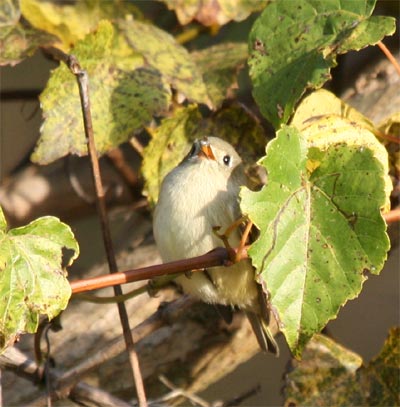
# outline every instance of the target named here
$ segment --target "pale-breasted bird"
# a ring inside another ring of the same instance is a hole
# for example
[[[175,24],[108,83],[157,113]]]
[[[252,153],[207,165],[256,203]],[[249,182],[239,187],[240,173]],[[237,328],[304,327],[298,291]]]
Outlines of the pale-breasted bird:
[[[221,245],[221,241],[214,231],[215,226],[224,231],[241,217],[239,205],[239,186],[246,185],[247,181],[241,158],[232,146],[225,141],[216,137],[205,137],[194,142],[190,151],[180,164],[171,171],[163,180],[154,216],[153,229],[156,242],[163,261],[167,262],[201,255]],[[244,310],[248,316],[261,348],[278,355],[279,349],[268,327],[269,313],[264,292],[255,279],[255,272],[249,259],[227,266],[216,267],[186,275],[178,276],[177,281],[186,293],[193,295],[207,303],[234,306]],[[241,235],[238,228],[228,237],[232,247],[236,247],[240,244]]]

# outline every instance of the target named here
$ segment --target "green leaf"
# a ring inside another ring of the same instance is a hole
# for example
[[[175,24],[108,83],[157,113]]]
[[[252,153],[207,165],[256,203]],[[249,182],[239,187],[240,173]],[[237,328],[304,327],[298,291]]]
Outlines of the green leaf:
[[[7,231],[2,212],[0,208],[0,218],[2,218],[0,234],[0,351],[11,345],[20,334],[36,332],[40,316],[44,315],[51,319],[60,313],[67,306],[71,293],[70,286],[62,266],[63,248],[70,249],[73,253],[68,262],[70,266],[79,253],[79,247],[69,226],[61,222],[57,218],[48,216],[36,220],[25,226]]]
[[[252,0],[237,0],[233,2],[230,0],[221,0],[200,2],[197,0],[164,0],[170,10],[174,10],[181,25],[187,24],[194,19],[207,26],[219,25],[223,25],[232,20],[237,21],[241,21],[245,19],[253,12],[262,10],[267,2],[266,0],[260,0],[256,1]]]
[[[151,121],[155,115],[162,115],[169,106],[171,95],[170,87],[163,80],[159,72],[151,67],[143,67],[142,58],[127,50],[123,40],[114,30],[112,24],[102,20],[96,32],[87,36],[84,40],[77,43],[73,51],[84,70],[88,71],[92,119],[97,151],[101,154],[127,140],[133,132],[140,129]],[[46,88],[40,96],[44,118],[44,122],[41,128],[41,137],[31,158],[35,162],[46,164],[70,153],[81,155],[87,155],[87,147],[85,139],[81,107],[77,82],[75,77],[63,63],[52,73]]]
[[[219,108],[233,90],[238,87],[237,82],[237,78],[238,72],[245,62],[247,55],[247,45],[240,43],[223,43],[207,48],[200,51],[192,52],[191,55],[202,74],[204,79],[208,94],[215,108]]]
[[[132,48],[142,54],[147,61],[149,65],[157,69],[162,75],[179,93],[192,102],[203,103],[207,105],[211,108],[212,104],[210,100],[201,74],[189,53],[184,47],[177,43],[175,39],[166,32],[152,25],[143,23],[136,20],[127,20],[119,23],[119,26],[124,33],[128,42]]]
[[[375,44],[385,36],[395,32],[395,19],[388,17],[371,16],[376,0],[357,0],[329,1],[299,0],[294,3],[290,1],[278,1],[270,3],[256,21],[249,36],[249,44],[250,56],[249,60],[250,74],[253,84],[253,95],[263,115],[277,128],[288,121],[297,102],[307,89],[321,87],[330,77],[330,68],[336,66],[336,55],[352,50],[358,50],[370,44]]]
[[[277,133],[277,138],[268,144],[266,157],[260,162],[268,172],[268,183],[259,193],[243,189],[241,207],[260,230],[260,238],[250,247],[249,254],[258,274],[258,278],[269,292],[272,307],[276,310],[281,323],[281,328],[293,353],[299,357],[304,346],[314,333],[319,332],[331,318],[335,318],[341,306],[359,294],[367,271],[376,274],[382,269],[389,246],[385,223],[380,211],[386,200],[384,178],[385,174],[381,164],[367,147],[332,142],[325,150],[308,146],[307,139],[295,128],[285,127]]]
[[[57,36],[61,41],[61,48],[67,52],[78,40],[81,40],[94,29],[102,19],[116,19],[132,14],[137,16],[141,15],[135,5],[128,2],[112,2],[100,0],[81,0],[72,4],[68,4],[68,2],[58,2],[42,0],[21,0],[21,9],[24,17],[32,26]]]
[[[333,340],[322,335],[315,335],[306,347],[301,361],[293,361],[291,369],[286,378],[285,395],[286,395],[285,406],[309,405],[314,406],[392,406],[400,405],[400,376],[399,365],[400,349],[399,342],[400,332],[399,328],[392,328],[381,352],[369,365],[365,366],[361,357],[333,341]]]

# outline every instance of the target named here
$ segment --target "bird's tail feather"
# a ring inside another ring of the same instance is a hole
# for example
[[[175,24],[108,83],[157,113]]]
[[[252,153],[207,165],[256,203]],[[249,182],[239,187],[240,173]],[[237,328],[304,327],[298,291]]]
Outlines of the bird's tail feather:
[[[273,354],[278,357],[279,355],[279,348],[268,326],[268,323],[261,317],[253,312],[247,311],[246,314],[249,320],[258,342],[261,349],[265,352],[269,352]]]

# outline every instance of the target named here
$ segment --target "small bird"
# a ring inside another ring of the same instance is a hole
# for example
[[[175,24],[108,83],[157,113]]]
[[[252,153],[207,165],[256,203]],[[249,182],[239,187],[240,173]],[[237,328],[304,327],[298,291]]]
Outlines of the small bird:
[[[230,143],[216,137],[205,137],[194,142],[190,151],[180,164],[167,174],[161,185],[158,202],[154,214],[153,229],[156,243],[163,261],[166,262],[199,256],[221,245],[221,240],[215,233],[215,227],[225,230],[241,217],[238,194],[240,187],[248,182],[241,158]],[[187,275],[180,276],[175,280],[182,286],[183,291],[196,297],[207,303],[235,306],[245,311],[250,321],[262,350],[278,355],[279,349],[268,327],[269,315],[265,297],[260,285],[255,280],[255,272],[249,259],[228,266],[214,267]],[[231,246],[236,247],[240,244],[241,234],[236,228],[229,237]]]

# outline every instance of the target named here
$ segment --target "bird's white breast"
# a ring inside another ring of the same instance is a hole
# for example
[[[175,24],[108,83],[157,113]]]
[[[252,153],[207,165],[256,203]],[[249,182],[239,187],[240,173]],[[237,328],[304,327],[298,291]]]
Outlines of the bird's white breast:
[[[202,160],[197,164],[185,163],[175,168],[164,180],[161,187],[159,200],[154,215],[154,235],[161,255],[164,262],[193,257],[204,254],[216,247],[223,245],[222,240],[213,232],[213,227],[220,226],[220,232],[224,232],[240,215],[238,200],[238,185],[230,185],[231,181],[219,171],[216,163],[206,160]],[[228,269],[224,267],[210,269],[209,273],[212,277],[212,282],[204,273],[196,272],[189,278],[183,276],[177,280],[183,287],[184,291],[196,296],[207,302],[237,305],[247,308],[249,304],[253,304],[256,293],[253,270],[249,262],[242,262],[233,266]],[[234,247],[238,245],[240,240],[239,234],[236,230],[230,237],[229,242]]]

